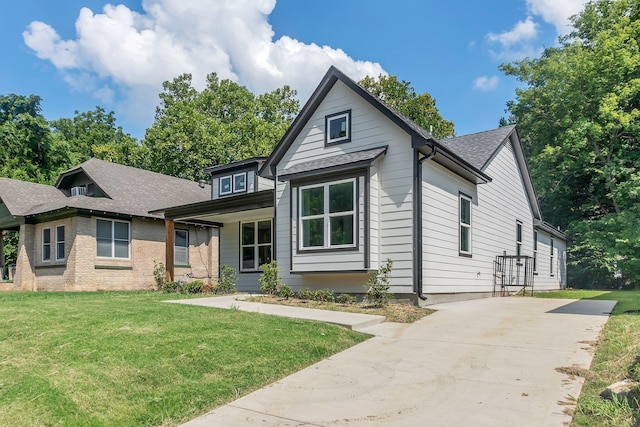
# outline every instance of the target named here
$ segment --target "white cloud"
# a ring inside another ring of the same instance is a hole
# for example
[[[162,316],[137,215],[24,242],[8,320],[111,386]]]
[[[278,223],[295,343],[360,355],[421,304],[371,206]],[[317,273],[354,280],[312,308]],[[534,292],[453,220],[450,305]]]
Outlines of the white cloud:
[[[588,0],[527,0],[527,4],[529,11],[533,14],[541,16],[544,21],[555,26],[556,30],[559,35],[567,34],[571,30],[569,18],[574,15],[580,12]]]
[[[105,100],[114,99],[114,91],[120,94],[124,109],[132,114],[140,114],[140,107],[146,111],[146,120],[150,123],[163,81],[170,80],[183,73],[192,73],[194,87],[203,89],[207,73],[216,72],[219,77],[232,79],[256,92],[264,92],[286,84],[298,90],[299,97],[304,103],[330,65],[335,65],[354,79],[385,73],[381,64],[355,60],[340,49],[303,43],[286,35],[274,41],[274,32],[267,18],[275,6],[275,0],[236,0],[232,2],[212,2],[208,0],[142,0],[143,13],[136,12],[123,5],[106,5],[101,13],[95,13],[87,8],[81,8],[76,24],[77,39],[63,41],[56,30],[46,23],[33,21],[23,34],[25,43],[41,58],[50,61],[64,73],[65,78],[75,89],[91,92],[96,98]],[[140,105],[143,99],[151,104]]]
[[[499,34],[489,33],[486,38],[491,42],[495,42],[500,43],[503,48],[509,48],[515,45],[530,41],[536,38],[538,34],[538,25],[530,16],[525,19],[527,20],[517,22],[511,30]]]
[[[486,92],[491,91],[496,89],[498,85],[499,79],[497,76],[488,77],[486,76],[480,76],[474,80],[473,84],[473,88],[481,91]]]

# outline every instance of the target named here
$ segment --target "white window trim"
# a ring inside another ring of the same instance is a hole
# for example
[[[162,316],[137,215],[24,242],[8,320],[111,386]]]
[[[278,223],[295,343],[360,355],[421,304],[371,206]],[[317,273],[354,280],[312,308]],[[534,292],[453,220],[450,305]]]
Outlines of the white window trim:
[[[345,111],[347,112],[340,113],[326,117],[326,143],[329,144],[336,143],[344,141],[350,141],[351,137],[350,111]],[[345,136],[332,139],[330,137],[330,126],[332,121],[341,119],[346,118],[346,134]]]
[[[232,187],[233,193],[239,193],[246,192],[247,190],[247,173],[245,172],[241,172],[243,173],[238,173],[233,175],[233,176],[232,182],[233,188]],[[240,177],[241,176],[245,177],[244,178],[243,184],[242,188],[236,188],[236,177]]]
[[[554,277],[554,239],[552,238],[550,238],[550,277]]]
[[[52,257],[53,253],[51,249],[52,241],[51,228],[49,227],[44,227],[41,231],[41,258],[42,262],[50,262]],[[45,230],[49,230],[49,242],[45,244],[44,236]],[[46,244],[49,248],[49,258],[46,260],[44,256],[45,252],[45,246]]]
[[[96,250],[96,257],[106,259],[127,260],[131,260],[131,222],[115,220],[111,219],[97,218],[96,221],[96,247],[98,239],[97,232],[97,221],[106,221],[111,223],[111,256],[97,256],[97,247]],[[115,223],[123,223],[128,224],[128,253],[126,258],[122,257],[115,257],[115,241],[120,239],[115,239]]]
[[[174,265],[189,265],[190,260],[189,259],[189,234],[190,236],[189,230],[185,229],[174,229]],[[176,252],[175,248],[178,247],[182,248],[184,246],[177,246],[176,244],[177,238],[176,240],[176,235],[178,232],[182,232],[186,233],[186,247],[184,247],[186,250],[186,263],[178,263],[176,260]]]
[[[62,261],[66,259],[66,230],[65,225],[56,225],[55,230],[55,257],[56,261]],[[61,241],[58,240],[58,229],[63,227],[64,231],[64,239]],[[58,245],[61,243],[65,246],[62,252],[64,253],[60,254],[58,250]]]
[[[516,256],[523,256],[523,236],[524,232],[523,225],[522,221],[518,220],[516,220]],[[517,233],[519,229],[520,233]],[[520,236],[517,235],[520,234]]]
[[[267,246],[271,247],[271,256],[273,259],[273,242],[274,238],[273,233],[273,221],[271,218],[260,219],[249,221],[244,221],[240,223],[240,260],[240,272],[254,272],[259,270],[259,248]],[[268,221],[270,224],[270,243],[258,243],[258,223]],[[243,249],[249,247],[254,247],[254,268],[248,269],[244,268],[243,263]],[[243,244],[242,234],[243,226],[246,224],[253,224],[254,228],[254,240],[253,244]]]
[[[232,194],[233,192],[233,176],[231,175],[227,175],[219,178],[219,195],[225,195]],[[229,191],[223,192],[222,190],[223,186],[222,185],[222,181],[227,179],[230,180]]]
[[[538,269],[538,256],[537,258],[538,252],[538,231],[534,229],[533,234],[533,273],[537,275]]]
[[[473,217],[472,210],[473,202],[472,198],[460,192],[459,197],[459,209],[458,213],[459,231],[459,239],[458,244],[459,254],[466,255],[472,255],[472,225]],[[462,223],[462,201],[463,199],[469,202],[469,224]],[[469,231],[469,250],[467,251],[462,250],[462,228],[467,228]]]
[[[356,178],[347,179],[298,187],[298,217],[299,251],[352,248],[357,247],[358,236],[357,217],[356,213],[358,208],[358,199],[356,182]],[[351,182],[353,186],[353,209],[350,211],[342,211],[333,213],[329,213],[329,186],[344,183]],[[350,213],[353,219],[353,243],[344,245],[331,245],[330,239],[331,235],[330,226],[330,218],[349,215]],[[323,213],[318,215],[302,216],[302,191],[306,189],[323,187],[324,195],[324,200]],[[319,219],[323,218],[324,246],[314,246],[304,247],[303,223],[303,220]]]

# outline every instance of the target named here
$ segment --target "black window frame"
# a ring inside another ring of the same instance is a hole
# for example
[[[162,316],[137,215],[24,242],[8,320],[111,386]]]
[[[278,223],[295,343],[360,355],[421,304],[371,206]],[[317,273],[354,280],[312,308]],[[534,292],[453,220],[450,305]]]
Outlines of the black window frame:
[[[324,136],[325,146],[338,144],[350,142],[352,138],[352,127],[351,110],[346,110],[325,116],[325,129]],[[343,117],[346,119],[346,135],[342,137],[336,138],[330,138],[330,128],[332,120],[337,120]]]
[[[242,273],[254,273],[259,271],[260,265],[271,262],[273,259],[273,247],[274,243],[273,224],[273,219],[261,219],[245,221],[241,221],[239,224],[239,271]],[[260,243],[259,235],[260,227],[260,223],[265,223],[269,222],[269,242],[264,243]],[[244,268],[244,248],[253,248],[253,260],[254,264],[252,268]],[[245,244],[244,241],[244,226],[249,224],[253,224],[253,242]],[[269,254],[268,261],[266,260],[262,264],[260,261],[260,247],[269,247]]]

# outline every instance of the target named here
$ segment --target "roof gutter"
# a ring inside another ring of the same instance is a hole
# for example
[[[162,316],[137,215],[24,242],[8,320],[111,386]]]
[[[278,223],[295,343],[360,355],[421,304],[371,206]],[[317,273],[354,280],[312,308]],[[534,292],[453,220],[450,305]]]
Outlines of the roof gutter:
[[[431,143],[427,145],[432,149],[429,154],[420,157],[421,152],[417,148],[414,150],[415,155],[414,168],[414,189],[413,210],[414,216],[413,233],[414,251],[413,249],[414,260],[413,265],[414,269],[413,273],[414,281],[414,291],[419,299],[423,301],[428,299],[423,293],[423,274],[422,270],[423,266],[423,245],[422,232],[423,228],[422,221],[422,202],[423,198],[422,185],[422,166],[423,162],[433,158],[437,152],[436,144]]]

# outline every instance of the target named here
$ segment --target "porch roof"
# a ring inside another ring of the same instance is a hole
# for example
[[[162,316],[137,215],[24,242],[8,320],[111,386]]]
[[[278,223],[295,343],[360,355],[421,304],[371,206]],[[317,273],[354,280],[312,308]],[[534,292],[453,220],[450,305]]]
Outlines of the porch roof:
[[[212,225],[221,225],[216,221],[216,217],[228,214],[274,207],[274,190],[270,189],[257,192],[240,194],[201,202],[184,205],[169,207],[152,211],[149,213],[154,214],[164,213],[165,219],[169,219],[183,221],[189,221]]]

